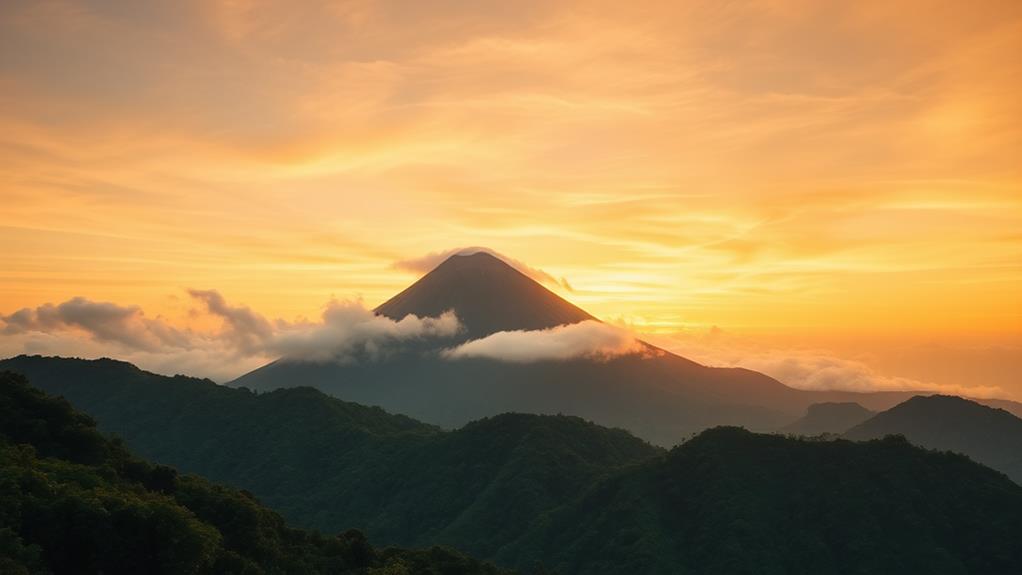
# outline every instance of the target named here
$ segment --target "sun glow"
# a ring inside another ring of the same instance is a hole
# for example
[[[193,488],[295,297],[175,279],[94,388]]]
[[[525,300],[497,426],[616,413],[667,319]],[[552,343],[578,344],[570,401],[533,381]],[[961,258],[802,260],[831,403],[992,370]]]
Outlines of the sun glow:
[[[1022,323],[1022,85],[1016,56],[1022,52],[1022,4],[992,1],[983,9],[954,4],[751,2],[739,9],[711,3],[518,3],[475,10],[378,2],[333,3],[231,2],[108,4],[50,1],[0,6],[0,313],[81,297],[135,305],[180,327],[197,323],[184,290],[214,288],[272,318],[314,318],[329,297],[360,297],[372,307],[416,278],[393,263],[466,244],[490,246],[568,283],[548,286],[594,314],[663,335],[712,328],[793,339],[899,337],[902,341],[1019,342]]]

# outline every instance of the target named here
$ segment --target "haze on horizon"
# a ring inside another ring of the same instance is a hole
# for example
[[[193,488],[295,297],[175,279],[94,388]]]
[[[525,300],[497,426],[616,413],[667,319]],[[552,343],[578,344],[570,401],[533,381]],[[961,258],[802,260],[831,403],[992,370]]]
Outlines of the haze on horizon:
[[[148,317],[182,329],[214,329],[215,318],[196,313],[186,290],[214,290],[272,320],[318,317],[329,299],[360,296],[372,308],[424,272],[415,261],[462,246],[487,246],[548,275],[547,286],[598,317],[621,323],[699,361],[747,365],[779,377],[866,377],[868,384],[906,380],[952,386],[992,386],[1022,400],[1022,80],[1022,4],[1017,2],[943,3],[710,2],[601,4],[561,2],[408,4],[395,2],[14,2],[0,4],[0,315],[76,298],[140,307]],[[0,336],[0,351],[97,352],[95,341],[61,340],[60,348]]]

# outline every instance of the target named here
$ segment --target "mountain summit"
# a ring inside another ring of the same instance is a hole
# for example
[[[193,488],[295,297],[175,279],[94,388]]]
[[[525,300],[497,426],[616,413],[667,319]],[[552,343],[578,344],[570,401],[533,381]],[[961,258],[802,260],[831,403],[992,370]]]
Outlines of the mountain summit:
[[[464,335],[469,339],[476,339],[501,331],[542,329],[594,319],[590,314],[563,299],[500,259],[486,252],[464,255],[453,255],[413,284],[374,310],[378,314],[397,320],[411,314],[421,317],[435,317],[452,309],[466,329]]]

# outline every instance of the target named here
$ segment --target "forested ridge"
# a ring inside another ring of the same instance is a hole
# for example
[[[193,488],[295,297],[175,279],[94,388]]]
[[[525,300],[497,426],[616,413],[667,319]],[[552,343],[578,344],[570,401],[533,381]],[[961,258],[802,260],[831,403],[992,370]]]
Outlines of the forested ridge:
[[[848,430],[843,437],[858,440],[877,438],[892,434],[903,435],[915,444],[929,448],[954,451],[967,454],[975,460],[1005,473],[1018,483],[1022,485],[1022,419],[1005,410],[991,407],[956,396],[934,395],[915,397],[873,417]]]
[[[561,572],[592,575],[624,573],[669,574],[851,574],[906,573],[1007,575],[1022,572],[1022,546],[1017,535],[1022,532],[1022,488],[1000,473],[975,463],[964,455],[923,450],[896,436],[864,442],[840,440],[816,441],[752,433],[739,428],[714,428],[644,464],[597,483],[581,497],[557,509],[498,559],[541,560]]]
[[[359,531],[350,530],[331,536],[288,527],[278,514],[262,506],[250,493],[212,483],[200,477],[179,474],[172,468],[147,462],[132,455],[119,441],[112,441],[98,433],[91,418],[76,411],[63,399],[49,397],[32,387],[19,375],[3,371],[0,375],[0,573],[9,574],[147,573],[151,574],[228,573],[327,573],[372,575],[422,573],[461,575],[501,573],[495,568],[440,547],[419,551],[374,548]]]
[[[34,386],[64,397],[96,419],[101,430],[120,436],[132,450],[149,459],[249,490],[296,525],[330,532],[357,527],[375,542],[407,546],[427,546],[441,541],[477,556],[487,556],[523,534],[537,516],[619,468],[645,460],[663,451],[620,430],[604,428],[575,417],[507,414],[481,420],[450,432],[378,409],[338,400],[310,388],[290,388],[259,394],[189,377],[167,377],[145,372],[128,363],[111,360],[85,360],[23,356],[0,362],[0,367],[27,374]]]

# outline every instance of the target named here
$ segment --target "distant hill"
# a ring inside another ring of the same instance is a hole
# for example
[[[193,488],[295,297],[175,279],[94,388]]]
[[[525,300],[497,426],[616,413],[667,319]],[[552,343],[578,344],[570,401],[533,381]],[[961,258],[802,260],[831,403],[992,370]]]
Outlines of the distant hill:
[[[797,435],[810,436],[825,434],[840,434],[875,415],[875,412],[869,410],[856,403],[847,402],[841,403],[830,403],[811,404],[804,416],[795,422],[778,430],[781,433]]]
[[[753,574],[778,573],[844,574],[849,573],[1016,574],[1022,564],[1022,546],[1017,543],[1022,524],[1022,488],[1000,474],[958,455],[923,451],[896,437],[868,442],[798,440],[775,435],[759,435],[735,428],[716,428],[703,433],[665,455],[600,482],[582,496],[549,514],[538,527],[498,558],[525,561],[539,559],[562,573],[591,575],[701,573]]]
[[[401,416],[332,398],[310,388],[283,389],[261,394],[217,385],[208,380],[154,375],[127,363],[110,360],[82,360],[23,356],[0,362],[0,368],[24,373],[36,387],[62,396],[97,419],[101,430],[119,435],[130,448],[152,460],[249,490],[297,525],[329,531],[354,527],[364,530],[373,541],[410,546],[426,546],[441,542],[480,556],[494,554],[499,547],[520,536],[537,516],[619,468],[646,460],[662,451],[622,431],[604,428],[574,417],[506,414],[479,421],[451,433]]]
[[[0,573],[15,575],[35,573],[74,574],[155,574],[245,573],[304,574],[327,573],[361,575],[369,573],[498,574],[498,569],[438,547],[423,551],[375,550],[357,530],[330,536],[288,528],[277,514],[263,507],[249,493],[223,487],[194,476],[180,476],[174,469],[135,458],[121,445],[98,434],[90,418],[73,410],[66,401],[48,396],[29,386],[22,376],[0,371],[0,505]]]
[[[229,384],[263,391],[296,386],[312,386],[338,398],[386,409],[451,429],[473,420],[506,412],[577,415],[611,427],[620,427],[661,446],[672,446],[704,428],[720,425],[740,425],[756,431],[774,431],[802,416],[811,404],[825,402],[854,402],[872,410],[888,409],[914,395],[910,392],[863,393],[795,390],[766,375],[746,369],[707,367],[650,345],[648,356],[629,355],[605,359],[583,358],[514,363],[482,358],[445,359],[438,354],[440,348],[500,331],[537,330],[594,319],[591,315],[568,302],[490,254],[454,255],[396,296],[378,307],[375,312],[397,320],[407,315],[434,316],[452,309],[467,328],[459,337],[395,351],[382,360],[340,364],[306,361],[285,357],[242,376]]]
[[[1022,485],[1022,420],[1006,411],[989,407],[954,396],[935,395],[927,397],[915,397],[852,428],[843,435],[848,439],[861,440],[896,434],[905,436],[911,442],[927,448],[960,452],[979,462],[1005,473]]]

